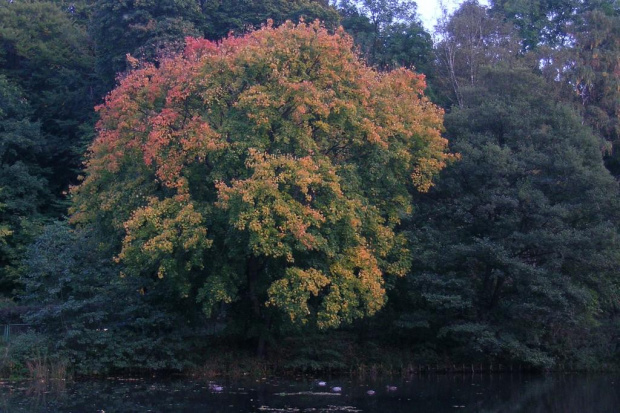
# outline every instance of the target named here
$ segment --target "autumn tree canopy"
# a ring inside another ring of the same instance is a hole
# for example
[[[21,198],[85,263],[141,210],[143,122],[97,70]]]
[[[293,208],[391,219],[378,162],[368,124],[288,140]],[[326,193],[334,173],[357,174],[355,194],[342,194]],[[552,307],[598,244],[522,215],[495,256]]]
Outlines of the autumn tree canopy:
[[[381,74],[367,67],[352,50],[352,39],[341,30],[332,35],[318,23],[296,25],[289,22],[275,29],[269,25],[242,38],[229,37],[219,43],[188,38],[184,53],[154,66],[146,64],[130,73],[99,108],[98,136],[91,147],[83,184],[74,189],[73,222],[103,230],[116,245],[123,276],[144,277],[175,289],[175,298],[189,305],[199,304],[210,317],[226,304],[245,306],[249,316],[263,321],[278,317],[328,328],[374,313],[385,303],[385,276],[405,274],[410,262],[405,237],[396,230],[400,221],[412,211],[411,193],[429,189],[433,177],[448,161],[446,142],[441,136],[442,112],[424,97],[424,77],[404,69]]]

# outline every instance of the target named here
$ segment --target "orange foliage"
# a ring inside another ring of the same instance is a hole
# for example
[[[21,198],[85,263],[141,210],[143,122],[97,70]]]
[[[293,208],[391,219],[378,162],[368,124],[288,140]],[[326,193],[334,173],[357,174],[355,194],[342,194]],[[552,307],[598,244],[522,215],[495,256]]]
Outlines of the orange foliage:
[[[268,287],[262,292],[264,302],[282,309],[295,321],[314,319],[319,326],[328,327],[376,312],[385,302],[384,276],[389,273],[403,275],[409,262],[403,235],[395,233],[395,226],[411,209],[411,190],[427,191],[435,174],[450,160],[441,134],[443,112],[424,97],[424,77],[404,69],[382,75],[365,66],[352,51],[353,41],[341,29],[332,35],[318,24],[285,24],[276,30],[269,25],[244,37],[230,37],[218,43],[188,37],[184,54],[162,61],[158,68],[147,64],[129,73],[99,108],[98,136],[90,148],[85,179],[74,191],[73,221],[88,225],[103,224],[125,234],[118,257],[129,273],[178,278],[181,284],[196,281],[206,313],[219,300],[229,302],[251,281],[242,279],[247,257],[270,263],[269,270],[261,275]],[[310,297],[318,297],[319,307],[309,307]],[[226,252],[234,246],[236,254]]]

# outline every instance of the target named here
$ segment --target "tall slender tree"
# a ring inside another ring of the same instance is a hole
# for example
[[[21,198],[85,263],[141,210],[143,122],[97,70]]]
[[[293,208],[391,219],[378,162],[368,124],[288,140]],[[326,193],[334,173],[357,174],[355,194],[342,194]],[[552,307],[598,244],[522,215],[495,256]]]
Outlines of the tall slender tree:
[[[510,23],[506,23],[490,14],[487,8],[481,5],[475,0],[465,1],[451,17],[447,17],[437,26],[440,40],[435,46],[437,71],[436,82],[440,91],[447,97],[448,101],[460,106],[464,105],[463,94],[466,89],[477,86],[480,71],[485,66],[491,66],[503,62],[508,62],[515,59],[519,53],[520,45],[520,39],[513,27]]]

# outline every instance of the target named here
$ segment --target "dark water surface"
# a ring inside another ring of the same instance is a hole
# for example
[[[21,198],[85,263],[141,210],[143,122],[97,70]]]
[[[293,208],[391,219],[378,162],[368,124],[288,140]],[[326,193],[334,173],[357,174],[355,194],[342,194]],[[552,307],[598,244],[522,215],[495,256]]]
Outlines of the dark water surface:
[[[371,413],[430,412],[434,413],[455,412],[563,412],[620,412],[620,375],[594,375],[556,374],[540,376],[522,374],[478,375],[430,375],[416,376],[409,379],[357,381],[346,379],[329,379],[324,387],[317,382],[305,380],[252,380],[229,382],[212,382],[205,380],[152,380],[116,379],[45,384],[0,382],[0,413],[42,412],[80,413],[153,412],[229,413],[236,412],[367,412]],[[341,387],[341,392],[333,392],[332,387]],[[375,394],[369,395],[368,390],[374,390]]]

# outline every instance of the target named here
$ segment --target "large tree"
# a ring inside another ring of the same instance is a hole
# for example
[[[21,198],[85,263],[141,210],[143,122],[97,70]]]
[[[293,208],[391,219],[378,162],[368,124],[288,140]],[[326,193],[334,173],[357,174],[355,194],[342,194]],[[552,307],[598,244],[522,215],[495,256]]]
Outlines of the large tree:
[[[501,362],[520,362],[539,367],[548,367],[569,362],[589,367],[602,356],[589,351],[596,346],[610,354],[614,342],[598,328],[617,312],[620,296],[617,269],[620,262],[619,225],[620,194],[617,183],[604,167],[597,138],[572,109],[560,103],[552,90],[540,77],[527,70],[501,67],[480,71],[478,85],[463,95],[464,104],[446,116],[446,129],[453,149],[461,154],[461,160],[441,174],[436,187],[420,199],[419,214],[413,225],[416,243],[413,275],[410,279],[411,302],[418,312],[409,316],[408,321],[424,322],[435,343],[444,344],[452,356],[463,361],[495,358]]]
[[[130,73],[100,108],[99,134],[91,149],[84,183],[74,191],[73,221],[103,230],[119,248],[117,258],[125,274],[156,279],[176,285],[176,299],[186,303],[197,301],[210,316],[225,302],[248,309],[243,319],[268,323],[279,314],[293,321],[331,328],[377,311],[385,302],[384,276],[405,274],[409,260],[403,235],[395,231],[399,221],[411,212],[411,193],[431,187],[431,179],[446,163],[446,142],[440,135],[442,112],[423,96],[424,78],[404,69],[381,75],[365,66],[352,51],[352,40],[340,30],[333,36],[317,23],[311,25],[286,23],[278,29],[267,27],[241,38],[229,38],[218,44],[203,40],[189,40],[184,55]]]

